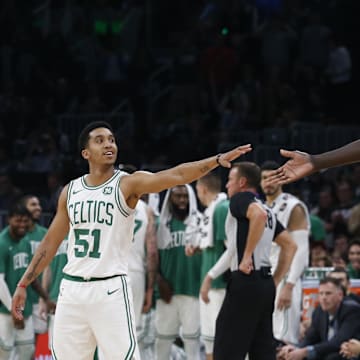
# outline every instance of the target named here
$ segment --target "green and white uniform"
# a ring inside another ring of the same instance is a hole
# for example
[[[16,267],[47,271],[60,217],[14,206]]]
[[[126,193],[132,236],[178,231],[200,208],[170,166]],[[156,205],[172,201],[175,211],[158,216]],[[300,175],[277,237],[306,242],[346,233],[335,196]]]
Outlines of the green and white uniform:
[[[40,317],[39,310],[39,296],[35,290],[30,287],[28,293],[31,301],[33,305],[33,313],[32,311],[33,317],[34,329],[35,333],[39,334],[47,332],[47,323],[44,319]],[[32,257],[34,255],[36,250],[48,229],[38,224],[35,224],[34,229],[27,233],[27,238],[31,246]],[[41,274],[38,279],[41,281]]]
[[[60,286],[61,282],[63,278],[63,269],[67,262],[67,254],[68,240],[66,237],[60,245],[55,256],[50,264],[51,280],[50,285],[48,290],[49,292],[49,297],[52,301],[56,303],[58,298]],[[52,347],[52,341],[54,321],[54,315],[50,313],[49,318],[48,334],[49,342],[49,349],[53,348]]]
[[[225,245],[224,241],[226,240],[225,223],[229,206],[229,202],[225,196],[219,196],[205,209],[202,221],[202,229],[207,229],[201,232],[203,238],[200,238],[200,243],[202,260],[201,267],[201,280],[202,282],[210,269],[214,266],[225,250]],[[213,345],[215,337],[215,329],[216,319],[222,305],[225,294],[226,283],[222,275],[212,281],[212,285],[208,295],[210,299],[210,303],[205,303],[200,297],[200,310],[201,334],[205,347],[206,353],[213,354]],[[213,224],[210,228],[211,234],[206,231],[209,227],[210,222]]]
[[[308,226],[307,230],[298,230],[290,232],[290,234],[297,245],[297,250],[288,273],[280,282],[277,287],[276,293],[275,304],[273,315],[273,332],[276,339],[283,341],[287,343],[296,344],[299,342],[299,335],[302,305],[302,289],[301,276],[303,272],[308,265],[309,251],[309,245],[310,219],[308,210],[306,205],[296,197],[288,193],[282,193],[272,202],[271,207],[277,218],[284,228],[287,228],[293,210],[297,205],[302,207],[306,217]],[[279,310],[276,305],[282,288],[286,282],[293,283],[291,306],[285,309]],[[277,266],[280,250],[280,246],[273,242],[271,249],[270,258],[273,272]]]
[[[171,345],[177,336],[181,335],[184,342],[186,354],[189,359],[200,359],[200,321],[199,302],[201,253],[188,257],[185,253],[185,245],[194,242],[199,230],[200,214],[197,210],[195,194],[191,186],[187,185],[189,197],[189,215],[183,222],[173,218],[169,206],[169,199],[170,189],[166,194],[161,212],[158,231],[159,261],[160,274],[170,283],[173,293],[170,303],[166,303],[161,299],[157,299],[156,306],[155,322],[156,328],[156,358],[159,360],[170,359]]]
[[[31,252],[31,248],[26,235],[21,239],[15,242],[11,237],[9,231],[9,227],[6,227],[0,234],[0,274],[5,274],[5,280],[11,295],[13,295],[19,282],[30,262],[32,257]],[[20,330],[14,328],[11,314],[4,304],[0,303],[0,349],[7,352],[7,355],[10,356],[10,352],[15,345],[19,352],[24,352],[28,354],[32,352],[34,348],[34,333],[32,317],[32,303],[27,296],[23,313],[25,320],[25,328]]]
[[[67,198],[67,209],[70,221],[70,226],[68,242],[68,261],[64,268],[64,278],[61,283],[55,316],[53,343],[53,355],[56,359],[65,360],[73,358],[75,352],[78,358],[91,359],[97,345],[104,359],[124,359],[139,360],[136,338],[136,331],[131,288],[127,277],[128,267],[128,258],[133,238],[135,210],[128,207],[119,186],[121,179],[126,173],[119,171],[114,171],[114,175],[106,182],[98,186],[87,186],[86,181],[87,175],[77,178],[69,183]]]
[[[136,207],[135,214],[135,220],[134,237],[128,259],[129,265],[129,276],[133,293],[134,301],[134,308],[137,333],[139,334],[142,330],[142,309],[144,301],[146,281],[146,233],[149,220],[147,212],[147,205],[143,200],[139,200]]]

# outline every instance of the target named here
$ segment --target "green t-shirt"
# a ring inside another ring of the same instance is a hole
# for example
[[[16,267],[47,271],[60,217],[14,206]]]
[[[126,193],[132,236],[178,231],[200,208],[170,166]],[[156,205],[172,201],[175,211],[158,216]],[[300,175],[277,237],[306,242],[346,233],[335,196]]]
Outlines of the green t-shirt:
[[[176,219],[172,219],[169,225],[172,238],[171,244],[169,248],[159,250],[160,264],[160,271],[162,275],[171,285],[174,295],[186,295],[198,297],[200,288],[200,278],[201,254],[196,254],[193,256],[187,256],[185,253],[185,229],[186,225],[183,222]]]
[[[35,226],[33,230],[28,232],[27,234],[27,238],[31,246],[32,257],[33,256],[37,248],[47,231],[47,228],[44,227],[38,224],[35,224]],[[28,295],[33,304],[34,304],[38,303],[39,299],[39,295],[38,294],[33,288],[29,287],[29,291]],[[41,274],[38,278],[40,282],[41,280]]]
[[[49,296],[52,301],[56,302],[58,297],[61,280],[63,279],[63,269],[67,262],[67,249],[68,241],[66,237],[60,245],[55,256],[50,264],[51,276],[51,281],[49,289]]]
[[[347,266],[347,271],[349,275],[349,278],[352,279],[360,279],[360,271],[353,268],[351,264],[349,263]]]
[[[325,241],[326,236],[326,232],[324,224],[320,218],[317,216],[312,214],[310,215],[311,229],[311,235],[314,241],[320,241],[318,242]]]
[[[0,273],[5,274],[5,281],[12,296],[16,289],[18,283],[22,277],[30,262],[32,257],[30,244],[26,235],[18,241],[13,240],[10,235],[8,226],[0,234]],[[23,314],[26,318],[32,314],[32,303],[29,297],[29,286],[27,289],[27,298]],[[5,306],[0,302],[0,312],[3,313],[9,314],[9,312]]]
[[[226,239],[225,228],[225,222],[228,211],[229,205],[229,200],[223,200],[217,204],[214,210],[213,217],[213,247],[208,247],[202,250],[201,280],[203,280],[208,272],[218,260],[224,252],[225,248],[224,240]],[[226,283],[223,277],[224,276],[220,276],[212,281],[212,288],[226,288]]]

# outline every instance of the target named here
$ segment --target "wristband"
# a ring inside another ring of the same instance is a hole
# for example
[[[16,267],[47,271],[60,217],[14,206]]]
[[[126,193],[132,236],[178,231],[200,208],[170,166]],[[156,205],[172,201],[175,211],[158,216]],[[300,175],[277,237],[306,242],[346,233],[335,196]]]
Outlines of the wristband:
[[[18,287],[26,289],[27,286],[26,285],[22,283],[18,283],[17,286]]]
[[[220,153],[216,155],[216,163],[220,166],[222,166],[220,162],[220,158],[222,154],[223,153]]]

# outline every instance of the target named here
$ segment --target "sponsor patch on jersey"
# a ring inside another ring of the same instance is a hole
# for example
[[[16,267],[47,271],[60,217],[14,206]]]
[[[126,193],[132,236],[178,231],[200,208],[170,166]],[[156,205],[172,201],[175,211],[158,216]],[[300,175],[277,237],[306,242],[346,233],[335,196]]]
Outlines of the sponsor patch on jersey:
[[[287,206],[287,203],[286,202],[284,203],[280,206],[279,211],[284,211]]]
[[[103,194],[106,195],[110,195],[112,193],[113,187],[109,186],[105,187],[103,190]]]

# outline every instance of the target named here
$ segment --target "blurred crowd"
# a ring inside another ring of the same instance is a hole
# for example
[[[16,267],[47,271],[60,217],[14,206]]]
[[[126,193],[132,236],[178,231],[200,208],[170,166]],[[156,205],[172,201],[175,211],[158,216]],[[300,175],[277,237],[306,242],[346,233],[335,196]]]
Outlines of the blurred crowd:
[[[64,183],[86,170],[77,151],[75,128],[78,122],[97,116],[112,122],[119,135],[119,162],[135,164],[138,168],[157,170],[182,161],[192,160],[218,152],[221,144],[252,142],[255,149],[263,140],[260,136],[248,139],[240,134],[258,134],[265,128],[291,129],[298,123],[351,126],[357,125],[356,100],[359,79],[357,35],[359,7],[357,0],[207,0],[172,2],[160,0],[155,3],[142,0],[65,0],[2,0],[0,8],[0,209],[5,212],[11,203],[22,194],[32,192],[40,196],[45,211],[51,215],[55,210],[57,196]],[[288,188],[307,203],[313,215],[313,236],[318,264],[325,265],[337,258],[347,261],[347,244],[360,236],[360,164],[324,172],[310,177]],[[126,111],[132,120],[131,126],[122,127],[121,117],[116,118],[117,111],[124,112],[123,103],[128,104]]]

